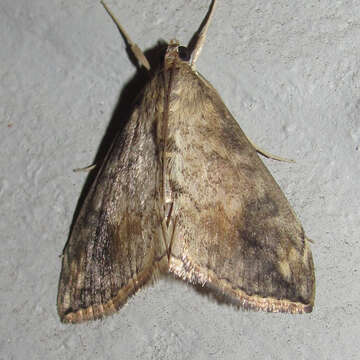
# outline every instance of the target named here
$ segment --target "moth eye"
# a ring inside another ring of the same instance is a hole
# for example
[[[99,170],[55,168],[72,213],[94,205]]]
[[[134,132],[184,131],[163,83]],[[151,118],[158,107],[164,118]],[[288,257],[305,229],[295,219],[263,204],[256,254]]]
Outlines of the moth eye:
[[[186,47],[182,46],[179,46],[178,49],[178,53],[181,60],[185,61],[189,61],[190,59],[190,55],[191,55],[189,51]]]

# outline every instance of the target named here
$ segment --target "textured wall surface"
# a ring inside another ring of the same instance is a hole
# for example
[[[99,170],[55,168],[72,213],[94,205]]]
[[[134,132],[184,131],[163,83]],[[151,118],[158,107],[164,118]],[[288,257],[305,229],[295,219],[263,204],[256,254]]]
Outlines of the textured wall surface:
[[[247,312],[217,302],[182,282],[167,278],[140,292],[117,314],[105,320],[74,326],[61,324],[56,311],[56,295],[61,262],[60,255],[67,239],[76,206],[89,174],[75,173],[71,169],[90,165],[114,135],[117,120],[112,114],[126,112],[135,91],[129,87],[137,71],[127,56],[124,43],[115,26],[98,1],[2,0],[0,6],[0,118],[1,140],[0,165],[0,228],[1,240],[0,263],[0,359],[250,359],[355,359],[360,350],[358,336],[360,329],[359,281],[360,181],[360,5],[358,1],[309,0],[305,2],[240,0],[219,1],[197,68],[217,89],[242,128],[255,143],[273,153],[296,160],[295,164],[264,160],[279,183],[299,216],[309,237],[315,240],[312,246],[317,276],[317,295],[314,313],[300,316]],[[133,39],[143,49],[152,49],[160,39],[170,40],[175,37],[186,44],[196,30],[208,8],[209,0],[176,1],[150,0],[139,1],[109,0],[109,4]]]

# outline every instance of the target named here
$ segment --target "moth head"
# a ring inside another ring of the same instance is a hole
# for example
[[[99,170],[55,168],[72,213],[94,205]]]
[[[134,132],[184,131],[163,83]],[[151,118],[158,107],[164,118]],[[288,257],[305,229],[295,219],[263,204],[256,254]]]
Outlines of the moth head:
[[[182,46],[180,46],[179,42],[176,40],[171,40],[169,44],[168,45],[165,56],[165,65],[169,66],[174,64],[175,63],[191,63],[192,54],[189,48]]]

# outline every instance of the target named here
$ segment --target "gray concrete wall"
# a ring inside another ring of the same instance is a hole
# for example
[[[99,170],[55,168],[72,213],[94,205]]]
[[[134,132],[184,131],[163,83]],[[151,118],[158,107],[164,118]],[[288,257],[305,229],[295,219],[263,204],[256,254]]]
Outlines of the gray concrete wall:
[[[0,229],[1,239],[0,262],[0,359],[355,359],[360,350],[358,336],[360,329],[359,293],[360,167],[360,6],[358,1],[311,0],[304,2],[285,1],[219,1],[206,43],[197,65],[199,71],[216,87],[241,127],[253,141],[270,152],[297,160],[295,164],[264,160],[299,216],[309,237],[315,241],[312,247],[316,268],[317,294],[313,314],[300,316],[247,312],[217,302],[179,281],[165,279],[139,293],[117,314],[105,320],[74,326],[60,324],[56,309],[56,295],[61,262],[59,256],[67,239],[75,208],[88,175],[84,173],[73,173],[72,169],[92,163],[111,119],[121,92],[137,71],[126,54],[124,43],[113,23],[98,1],[2,0],[0,6],[0,121],[1,141],[0,164]],[[160,39],[170,40],[175,37],[186,44],[197,28],[207,10],[209,1],[175,1],[153,0],[137,1],[109,0],[109,4],[129,33],[142,49],[150,49]]]

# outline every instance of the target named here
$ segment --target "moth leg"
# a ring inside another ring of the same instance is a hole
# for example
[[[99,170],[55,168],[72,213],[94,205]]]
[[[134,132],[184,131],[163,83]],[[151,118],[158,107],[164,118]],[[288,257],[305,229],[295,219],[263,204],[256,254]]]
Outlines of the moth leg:
[[[217,0],[212,0],[210,7],[206,16],[201,24],[199,29],[195,35],[196,36],[192,38],[190,42],[189,47],[191,49],[191,53],[192,57],[191,64],[192,69],[196,68],[195,67],[195,63],[200,54],[205,41],[206,36],[208,28],[214,12],[216,1]]]
[[[296,162],[292,159],[289,159],[278,156],[267,152],[259,147],[255,144],[247,137],[247,138],[250,143],[255,149],[256,151],[265,157],[271,159],[279,161],[292,163]]]
[[[137,60],[139,64],[140,67],[143,66],[149,71],[151,67],[146,57],[137,44],[133,43],[129,36],[125,30],[116,18],[115,16],[105,3],[104,1],[101,1],[101,3],[104,7],[117,26],[119,30],[125,39],[133,54]]]
[[[89,172],[93,170],[95,167],[96,169],[96,164],[95,164],[82,168],[77,168],[73,169],[73,172]]]
[[[162,234],[163,236],[164,244],[166,251],[166,253],[169,260],[170,253],[169,252],[167,231],[166,222],[166,218],[163,218],[162,222],[161,223]]]
[[[311,239],[306,236],[305,235],[305,240],[309,242],[314,244],[315,242],[315,241]]]
[[[177,216],[173,220],[172,215],[174,211],[174,202],[166,203],[164,211],[159,210],[159,213],[162,214],[161,228],[165,247],[168,258],[168,261],[170,261],[171,249],[173,244],[173,240],[174,240],[177,221]]]
[[[170,254],[169,249],[169,245],[170,241],[168,233],[168,216],[165,214],[167,213],[166,208],[161,209],[161,207],[162,206],[158,205],[158,212],[160,216],[161,220],[161,228],[162,236],[166,252],[169,260]]]
[[[170,255],[172,251],[173,242],[174,242],[176,228],[178,217],[176,216],[173,222],[173,227],[171,236],[169,244],[169,254],[168,258],[170,262]]]

